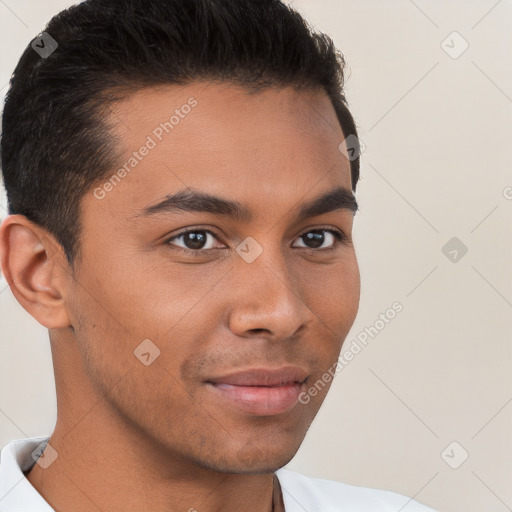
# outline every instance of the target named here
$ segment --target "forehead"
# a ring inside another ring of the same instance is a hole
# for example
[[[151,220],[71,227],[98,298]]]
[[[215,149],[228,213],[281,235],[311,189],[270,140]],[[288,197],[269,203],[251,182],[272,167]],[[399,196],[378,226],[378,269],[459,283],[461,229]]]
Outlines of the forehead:
[[[186,188],[191,188],[214,195],[235,198],[240,202],[248,204],[257,200],[261,207],[275,208],[277,198],[284,207],[316,188],[316,193],[341,186],[351,190],[350,163],[338,149],[344,136],[331,103],[326,93],[320,90],[297,90],[291,87],[264,89],[255,93],[228,83],[210,83],[200,82],[183,86],[169,85],[143,89],[112,105],[110,119],[113,133],[117,138],[120,157],[118,165],[99,185],[106,191],[101,207],[130,215],[145,208],[156,200]]]

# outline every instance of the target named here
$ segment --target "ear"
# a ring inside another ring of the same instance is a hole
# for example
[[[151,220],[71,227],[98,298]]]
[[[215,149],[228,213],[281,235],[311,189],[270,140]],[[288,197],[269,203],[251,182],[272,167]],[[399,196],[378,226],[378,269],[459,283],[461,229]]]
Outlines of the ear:
[[[71,323],[67,312],[64,298],[68,283],[72,275],[63,250],[52,235],[43,228],[28,220],[25,216],[16,214],[6,217],[0,227],[0,265],[5,278],[13,294],[25,310],[42,325],[50,329],[57,328],[69,327]]]

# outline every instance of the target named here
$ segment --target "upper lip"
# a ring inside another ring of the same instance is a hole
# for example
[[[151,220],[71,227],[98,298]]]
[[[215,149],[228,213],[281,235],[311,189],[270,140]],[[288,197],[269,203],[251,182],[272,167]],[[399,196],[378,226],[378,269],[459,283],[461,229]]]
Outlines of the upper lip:
[[[209,379],[207,382],[217,384],[226,384],[238,386],[279,386],[297,383],[302,384],[308,376],[307,372],[303,368],[295,366],[288,366],[274,369],[268,368],[256,368],[248,369]]]

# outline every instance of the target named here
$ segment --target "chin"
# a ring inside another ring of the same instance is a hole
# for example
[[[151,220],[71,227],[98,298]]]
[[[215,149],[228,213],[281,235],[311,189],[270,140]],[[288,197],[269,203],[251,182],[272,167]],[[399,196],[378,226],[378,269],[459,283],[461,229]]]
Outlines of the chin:
[[[292,443],[282,444],[276,441],[276,439],[268,438],[265,443],[260,443],[256,445],[250,442],[234,451],[230,451],[226,450],[220,457],[213,459],[197,461],[203,467],[214,471],[224,473],[247,474],[256,474],[273,473],[290,462],[297,452],[303,439],[299,439]]]
[[[203,468],[220,473],[235,474],[268,474],[273,473],[284,466],[293,458],[294,455],[280,459],[266,460],[252,460],[252,462],[240,461],[226,461],[210,463],[202,461]]]

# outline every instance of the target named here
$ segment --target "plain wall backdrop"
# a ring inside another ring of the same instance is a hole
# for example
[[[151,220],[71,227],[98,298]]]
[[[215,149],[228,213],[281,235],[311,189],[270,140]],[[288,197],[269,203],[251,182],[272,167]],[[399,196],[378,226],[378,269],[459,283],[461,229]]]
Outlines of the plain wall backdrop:
[[[341,353],[366,334],[367,343],[339,373],[298,454],[287,467],[305,474],[400,492],[444,512],[503,512],[512,510],[512,347],[512,30],[512,0],[445,0],[296,0],[292,3],[315,28],[330,35],[347,60],[346,93],[364,145],[357,196],[361,211],[356,214],[354,235],[363,283],[359,315]],[[16,301],[4,280],[0,280],[0,447],[12,439],[51,434],[56,418],[55,388],[47,330],[30,317]],[[54,14],[74,3],[66,0],[0,0],[0,95],[3,100],[10,76],[24,48]],[[398,301],[404,308],[383,326],[378,317]],[[1,189],[0,218],[7,216],[5,198]]]

